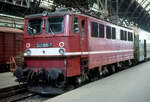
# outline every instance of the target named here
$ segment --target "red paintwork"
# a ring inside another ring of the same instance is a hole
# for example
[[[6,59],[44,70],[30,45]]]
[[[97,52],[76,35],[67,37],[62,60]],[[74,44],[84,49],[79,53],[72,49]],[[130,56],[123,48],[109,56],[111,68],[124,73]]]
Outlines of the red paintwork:
[[[4,64],[9,63],[9,60],[11,56],[15,56],[14,57],[18,55],[23,54],[23,31],[18,29],[11,28],[5,27],[0,27],[0,64]]]
[[[32,66],[36,68],[33,68],[33,70],[38,70],[42,68],[44,68],[48,70],[51,68],[54,68],[65,69],[65,62],[64,58],[54,58],[56,59],[52,58],[42,58],[38,57],[40,58],[27,58],[26,60],[26,64],[27,62],[28,66]],[[34,62],[34,66],[33,65]]]
[[[133,59],[134,57],[134,52],[119,52],[121,53],[116,53],[102,54],[90,55],[89,58],[90,62],[89,60],[90,64],[89,62],[89,68],[92,68],[96,66],[102,67],[101,66],[110,64],[115,63],[122,61],[129,60],[129,59]],[[114,40],[102,39],[100,40],[96,38],[91,38],[89,41],[89,47],[91,50],[89,51],[107,51],[116,50],[118,49],[117,46],[120,46],[120,50],[133,49],[134,43],[132,42],[122,41]]]
[[[59,42],[64,42],[64,47],[66,50],[66,52],[84,52],[97,51],[101,51],[124,50],[133,49],[134,43],[132,42],[117,40],[112,40],[104,38],[95,38],[91,37],[90,22],[94,21],[97,22],[101,23],[105,25],[114,25],[104,21],[83,15],[75,14],[70,14],[69,18],[68,20],[66,15],[65,18],[65,22],[64,33],[60,34],[50,35],[46,34],[46,22],[45,26],[41,35],[31,36],[26,35],[27,29],[27,23],[30,18],[26,18],[25,23],[25,29],[24,38],[25,36],[24,43],[24,51],[27,49],[25,45],[26,43],[30,43],[31,45],[30,49],[31,48],[36,48],[36,44],[39,43],[43,43],[50,42],[53,44],[53,48],[58,48],[59,46]],[[100,70],[103,65],[105,65],[112,64],[118,62],[123,61],[134,58],[134,53],[132,52],[122,52],[118,53],[98,54],[77,55],[75,56],[69,56],[59,57],[61,58],[60,60],[58,56],[44,56],[34,57],[36,56],[25,57],[25,61],[29,67],[30,66],[31,66],[39,68],[45,68],[48,70],[52,68],[56,68],[61,69],[61,68],[66,69],[67,77],[69,77],[76,76],[81,74],[81,59],[83,58],[87,58],[89,62],[89,66],[88,64],[89,69],[96,68],[94,67],[99,67]],[[81,37],[81,22],[79,23],[80,27],[80,32],[77,34],[73,34],[72,30],[73,31],[72,27],[73,23],[73,18],[74,16],[79,17],[80,22],[83,18],[86,22],[86,36]],[[49,17],[43,17],[44,21]],[[117,27],[116,25],[116,29],[119,29],[118,25]],[[31,18],[34,19],[36,18]],[[119,50],[118,48],[119,45]]]
[[[80,70],[81,72],[80,67],[80,57],[69,57],[68,59],[67,72],[67,76],[70,77],[68,76],[73,76],[80,75]]]

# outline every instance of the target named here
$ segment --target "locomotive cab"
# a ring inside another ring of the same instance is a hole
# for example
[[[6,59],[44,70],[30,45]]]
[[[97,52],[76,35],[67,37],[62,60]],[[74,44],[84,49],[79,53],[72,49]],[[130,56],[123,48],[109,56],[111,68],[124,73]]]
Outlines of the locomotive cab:
[[[62,93],[63,91],[62,89],[69,80],[70,77],[71,79],[75,76],[79,76],[84,71],[82,70],[81,72],[81,66],[80,66],[82,58],[84,59],[88,56],[87,55],[81,56],[82,52],[88,51],[87,50],[87,32],[88,34],[87,26],[87,22],[85,17],[81,17],[81,16],[65,12],[66,13],[61,13],[56,12],[52,13],[47,13],[47,15],[42,16],[42,14],[26,16],[25,20],[24,43],[24,60],[25,66],[21,69],[16,70],[15,75],[19,80],[19,81],[23,81],[28,83],[29,85],[29,90],[39,93]]]

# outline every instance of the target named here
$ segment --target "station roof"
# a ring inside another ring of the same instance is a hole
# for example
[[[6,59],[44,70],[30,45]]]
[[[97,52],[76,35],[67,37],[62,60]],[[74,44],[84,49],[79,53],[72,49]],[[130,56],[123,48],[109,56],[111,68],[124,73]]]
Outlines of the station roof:
[[[148,11],[149,14],[150,12],[150,0],[136,0],[146,11]]]
[[[119,9],[118,12],[119,17],[123,19],[121,20],[124,21],[128,23],[129,23],[129,25],[132,23],[138,27],[142,28],[148,31],[150,31],[150,0],[118,0]],[[116,8],[116,6],[114,3],[113,8]],[[116,3],[117,0],[115,0]]]
[[[114,15],[118,8],[118,16],[121,18],[122,22],[125,22],[130,25],[131,24],[135,25],[148,31],[150,31],[150,0],[109,0],[107,1],[112,3],[111,7],[108,6],[108,9],[112,7],[113,8],[111,12],[115,11],[114,12]],[[77,6],[77,7],[82,8],[84,6],[86,7],[92,3],[92,2],[97,1],[101,1],[102,4],[104,2],[104,0],[34,0],[34,3],[33,0],[26,0],[27,1],[29,1],[26,3],[30,5],[29,8],[23,8],[18,6],[14,7],[14,5],[10,5],[10,3],[9,2],[6,6],[5,3],[7,2],[1,2],[1,1],[5,1],[3,0],[0,0],[0,7],[1,5],[2,7],[2,11],[6,12],[6,11],[10,14],[15,14],[23,16],[26,15],[40,13],[55,3],[56,5],[56,2],[61,5],[61,4],[65,4],[69,7],[73,6],[73,7]],[[79,5],[75,5],[75,3],[78,3]],[[12,1],[10,0],[5,0],[6,1]],[[41,7],[44,7],[42,10]],[[19,3],[20,3],[19,0],[18,0],[18,2]],[[26,1],[24,0],[22,0],[21,1],[22,1]],[[79,7],[80,4],[81,7]],[[13,0],[16,1],[17,0]],[[118,5],[118,7],[116,6]],[[118,4],[117,3],[118,1]],[[12,13],[13,12],[15,13]]]
[[[116,13],[117,9],[118,8],[118,14],[121,19],[122,17],[122,22],[126,22],[128,26],[129,25],[134,25],[144,29],[148,31],[150,31],[150,0],[112,0],[107,2],[111,2],[111,7],[108,6],[108,9],[112,7],[113,10],[111,11],[113,12],[114,9],[114,14]],[[90,5],[86,3],[91,3],[97,0],[89,0],[92,2],[90,2],[87,0],[58,0],[60,1],[56,0],[42,0],[42,1],[44,5],[48,3],[51,5],[55,2],[57,2],[59,4],[64,4],[66,5],[71,4],[68,6],[73,6],[74,8],[75,4],[71,2],[77,2],[79,5],[76,6],[79,6],[81,4],[81,6],[85,6],[86,8],[86,5]],[[97,1],[101,1],[101,3],[105,2],[103,0],[99,0]],[[120,6],[118,7],[116,6]],[[118,1],[118,4],[117,3]],[[71,5],[72,4],[74,5]]]

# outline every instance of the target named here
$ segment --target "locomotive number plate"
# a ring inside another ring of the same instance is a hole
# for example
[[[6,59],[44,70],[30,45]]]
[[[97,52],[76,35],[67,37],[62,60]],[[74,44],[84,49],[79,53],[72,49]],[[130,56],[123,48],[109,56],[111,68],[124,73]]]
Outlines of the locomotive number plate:
[[[37,46],[35,47],[40,48],[45,48],[52,47],[52,43],[39,43],[35,45]]]

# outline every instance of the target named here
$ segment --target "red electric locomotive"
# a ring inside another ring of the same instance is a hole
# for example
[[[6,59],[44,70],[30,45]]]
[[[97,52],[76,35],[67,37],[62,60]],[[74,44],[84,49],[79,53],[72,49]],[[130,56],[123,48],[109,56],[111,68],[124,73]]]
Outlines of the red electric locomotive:
[[[123,27],[115,25],[111,23],[81,14],[74,13],[70,12],[62,12],[56,11],[58,12],[38,14],[27,16],[25,17],[24,42],[24,60],[25,60],[23,68],[16,69],[15,75],[19,81],[23,81],[28,82],[30,90],[34,92],[43,93],[61,93],[64,89],[67,84],[79,84],[94,77],[98,77],[107,73],[108,72],[115,72],[119,66],[126,64],[132,64],[132,60],[134,59],[134,39],[133,30]]]

